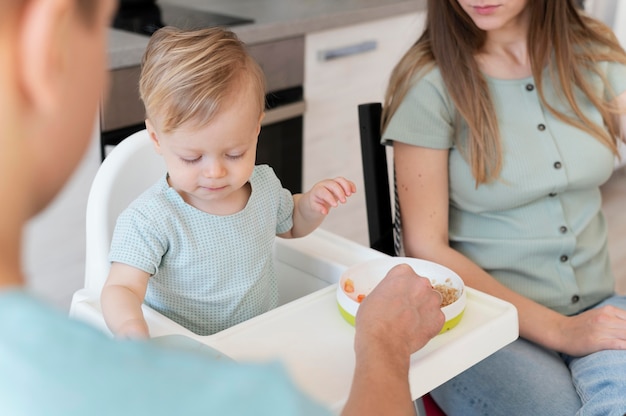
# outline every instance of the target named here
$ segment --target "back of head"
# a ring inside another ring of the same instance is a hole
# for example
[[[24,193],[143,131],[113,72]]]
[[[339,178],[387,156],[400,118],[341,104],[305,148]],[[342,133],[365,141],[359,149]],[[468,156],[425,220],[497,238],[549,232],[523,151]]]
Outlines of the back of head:
[[[0,67],[2,82],[7,82],[11,87],[16,86],[15,80],[9,79],[9,77],[15,76],[17,70],[12,67],[17,64],[16,54],[19,53],[17,48],[25,46],[18,42],[18,33],[23,32],[23,28],[19,26],[23,24],[23,16],[24,10],[28,7],[30,2],[23,0],[0,0],[0,49]],[[7,127],[14,122],[17,117],[8,113],[16,111],[17,103],[10,101],[18,98],[12,95],[12,91],[8,91],[9,86],[5,87],[3,84],[2,89],[3,92],[0,103],[2,110],[0,114],[2,122],[1,125]],[[86,25],[93,25],[99,8],[99,1],[89,0],[73,0],[80,17]],[[34,47],[29,44],[28,47]]]
[[[69,30],[85,28],[95,32],[105,22],[98,20],[104,10],[104,1],[94,0],[82,0],[37,2],[32,0],[0,0],[0,110],[0,178],[0,194],[12,194],[12,200],[16,201],[18,194],[27,193],[26,184],[18,185],[18,180],[24,182],[27,175],[41,168],[41,159],[33,154],[34,150],[44,153],[64,147],[57,144],[60,138],[48,129],[51,119],[58,129],[67,129],[79,132],[77,125],[85,120],[74,119],[75,125],[61,124],[61,117],[54,117],[53,111],[57,111],[57,115],[75,116],[61,105],[53,105],[45,109],[50,112],[41,117],[38,99],[45,96],[47,100],[68,95],[59,86],[67,86],[60,81],[62,75],[67,75],[65,61],[57,62],[56,49],[52,48],[57,40],[49,33],[63,33],[69,36],[76,35]],[[75,56],[76,46],[63,43],[60,56],[69,60]],[[40,180],[37,194],[41,199],[40,203],[48,201],[46,197],[57,189],[46,189]],[[48,157],[56,162],[55,173],[71,169],[64,166],[62,161]],[[3,211],[3,216],[10,222],[10,216],[6,207]],[[33,65],[33,58],[44,56],[37,65]],[[43,93],[43,89],[47,87],[57,95]],[[53,62],[51,55],[57,65],[41,65],[41,62]],[[88,131],[82,139],[87,145]],[[40,137],[40,131],[46,131],[46,136]],[[61,11],[54,15],[50,10]]]
[[[145,105],[147,116],[164,134],[184,125],[195,127],[206,125],[219,112],[222,105],[234,94],[251,85],[255,94],[248,98],[258,102],[260,115],[264,109],[265,85],[263,72],[234,33],[224,28],[214,28],[186,31],[167,26],[154,33],[151,38],[144,54],[139,88],[141,98]]]
[[[62,187],[86,149],[105,75],[104,60],[105,54],[104,45],[109,17],[113,10],[113,2],[101,0],[0,0],[0,195],[10,195],[0,210],[0,288],[23,284],[20,263],[22,228],[26,221],[46,206]],[[76,57],[85,58],[85,63],[76,67]],[[82,90],[89,85],[90,91]]]

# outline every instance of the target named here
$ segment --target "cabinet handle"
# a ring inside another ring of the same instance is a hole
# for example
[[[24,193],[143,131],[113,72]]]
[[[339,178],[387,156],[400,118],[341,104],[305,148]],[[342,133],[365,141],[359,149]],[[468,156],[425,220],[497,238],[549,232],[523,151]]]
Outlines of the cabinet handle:
[[[318,51],[318,59],[323,62],[347,57],[356,55],[372,51],[377,49],[377,40],[370,40],[351,45],[328,50]]]

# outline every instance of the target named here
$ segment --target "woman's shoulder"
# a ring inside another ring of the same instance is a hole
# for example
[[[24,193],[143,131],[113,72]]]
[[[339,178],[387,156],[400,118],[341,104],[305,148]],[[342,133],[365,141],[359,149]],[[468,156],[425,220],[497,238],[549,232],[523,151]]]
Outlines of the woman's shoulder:
[[[454,104],[438,67],[433,65],[415,74],[412,79],[404,101],[405,105],[416,106],[420,106],[435,107],[443,109],[452,115],[454,112]]]
[[[422,69],[413,76],[412,83],[414,85],[424,84],[428,84],[438,89],[445,88],[445,84],[440,70],[437,65],[432,65]]]
[[[442,76],[441,72],[437,66],[433,65],[422,70],[414,74],[410,82],[410,86],[407,92],[408,97],[409,95],[425,97],[436,96],[448,103],[450,97],[449,96],[448,91]]]

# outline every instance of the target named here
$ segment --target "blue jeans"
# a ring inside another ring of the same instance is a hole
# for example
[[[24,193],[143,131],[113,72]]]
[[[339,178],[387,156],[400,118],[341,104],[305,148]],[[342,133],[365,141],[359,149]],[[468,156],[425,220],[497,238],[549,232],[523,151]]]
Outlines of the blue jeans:
[[[559,416],[626,416],[626,351],[607,350],[576,358],[559,354],[520,338],[431,392],[433,398],[448,416],[497,415],[509,416],[524,415]],[[626,296],[614,296],[593,307],[611,304],[626,310]]]

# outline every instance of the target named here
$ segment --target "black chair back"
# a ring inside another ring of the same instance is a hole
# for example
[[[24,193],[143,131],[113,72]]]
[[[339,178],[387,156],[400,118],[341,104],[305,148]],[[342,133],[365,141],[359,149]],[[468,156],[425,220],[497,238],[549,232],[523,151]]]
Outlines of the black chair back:
[[[394,220],[392,213],[386,153],[385,146],[381,144],[381,123],[382,107],[381,103],[367,103],[358,106],[358,113],[365,192],[370,247],[377,250],[393,256],[398,253],[394,237]]]

